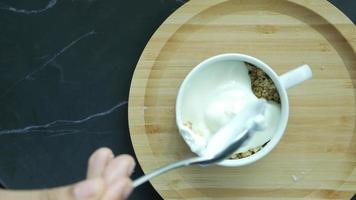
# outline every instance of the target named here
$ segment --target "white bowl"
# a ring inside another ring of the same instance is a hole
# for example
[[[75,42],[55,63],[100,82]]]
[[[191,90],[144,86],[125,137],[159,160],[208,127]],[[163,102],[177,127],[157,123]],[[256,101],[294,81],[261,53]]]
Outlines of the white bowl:
[[[230,61],[232,62],[239,61],[250,63],[263,70],[273,81],[279,93],[281,102],[281,113],[279,122],[274,135],[270,141],[258,152],[250,156],[240,159],[233,160],[227,159],[217,164],[224,166],[234,167],[247,165],[257,161],[267,155],[278,143],[281,139],[285,131],[287,125],[289,112],[289,106],[288,102],[287,89],[296,85],[312,77],[310,66],[304,65],[286,73],[279,77],[268,65],[256,58],[242,54],[232,53],[230,54],[223,54],[212,57],[205,60],[196,66],[187,76],[182,83],[178,92],[176,103],[176,122],[180,133],[192,151],[195,151],[191,135],[191,131],[184,124],[185,118],[191,106],[185,102],[191,101],[193,97],[198,99],[197,95],[192,95],[192,92],[196,93],[197,92],[209,92],[210,88],[215,86],[220,81],[222,82],[229,79],[234,78],[227,70],[229,66],[225,69],[224,66],[217,68],[215,63]],[[209,76],[209,73],[214,73],[214,76]]]

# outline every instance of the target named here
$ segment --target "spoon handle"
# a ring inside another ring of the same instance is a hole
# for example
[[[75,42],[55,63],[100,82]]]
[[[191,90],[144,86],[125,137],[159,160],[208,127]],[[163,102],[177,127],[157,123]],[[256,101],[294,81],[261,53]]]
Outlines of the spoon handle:
[[[205,158],[198,157],[194,157],[186,159],[170,164],[167,165],[157,169],[145,175],[140,177],[133,181],[133,187],[135,188],[140,185],[144,183],[152,178],[157,176],[161,174],[171,170],[174,169],[191,165],[192,164],[198,163],[201,161],[207,159]]]
[[[244,142],[244,141],[250,137],[249,133],[249,129],[246,129],[240,134],[238,136],[235,140],[221,151],[222,152],[217,152],[214,156],[204,157],[194,157],[186,159],[164,166],[153,171],[133,181],[133,187],[135,188],[151,179],[152,178],[157,176],[161,174],[176,168],[184,167],[192,165],[196,165],[198,164],[204,166],[221,161],[228,157],[229,156],[241,146]],[[253,125],[257,124],[256,123],[255,121]]]
[[[230,155],[243,144],[244,141],[249,138],[249,132],[250,131],[246,130],[241,134],[239,136],[236,140],[225,149],[221,152],[215,155],[215,157],[195,157],[186,159],[164,166],[153,171],[133,181],[133,187],[135,188],[143,183],[147,182],[148,180],[161,174],[176,168],[184,167],[192,165],[200,165],[205,166],[223,160],[228,156]]]

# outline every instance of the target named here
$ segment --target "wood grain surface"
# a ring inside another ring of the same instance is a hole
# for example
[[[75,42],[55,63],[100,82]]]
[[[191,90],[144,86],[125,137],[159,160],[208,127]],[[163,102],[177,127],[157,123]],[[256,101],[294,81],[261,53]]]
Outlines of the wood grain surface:
[[[185,76],[199,63],[205,59],[221,53],[242,53],[254,56],[264,61],[280,74],[305,63],[312,67],[314,78],[288,91],[290,103],[290,115],[287,130],[280,143],[268,156],[254,164],[239,168],[229,168],[217,166],[203,168],[199,167],[190,167],[173,171],[153,179],[151,183],[164,199],[349,199],[356,191],[356,137],[355,128],[356,42],[356,28],[349,19],[327,1],[317,0],[193,0],[183,6],[167,19],[150,39],[137,65],[131,85],[129,104],[129,124],[131,137],[135,152],[142,167],[146,173],[165,164],[193,155],[178,133],[175,122],[175,102],[178,89]]]

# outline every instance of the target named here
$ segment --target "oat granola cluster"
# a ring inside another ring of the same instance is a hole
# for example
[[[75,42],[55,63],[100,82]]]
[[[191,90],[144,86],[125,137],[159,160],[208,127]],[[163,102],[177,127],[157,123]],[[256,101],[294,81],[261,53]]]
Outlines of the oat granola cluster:
[[[256,153],[262,149],[262,146],[257,146],[259,147],[252,148],[247,151],[239,153],[235,153],[230,156],[229,159],[239,159],[247,157]]]
[[[265,98],[266,100],[275,101],[276,103],[280,103],[280,98],[276,87],[271,79],[265,72],[249,63],[246,63],[249,69],[249,74],[251,81],[251,85],[253,93],[259,98]]]
[[[254,148],[252,148],[247,151],[239,153],[235,153],[230,156],[229,159],[239,159],[247,157],[252,155],[256,153],[261,150],[264,146],[266,146],[269,141],[266,142],[266,143],[260,146],[258,146]]]

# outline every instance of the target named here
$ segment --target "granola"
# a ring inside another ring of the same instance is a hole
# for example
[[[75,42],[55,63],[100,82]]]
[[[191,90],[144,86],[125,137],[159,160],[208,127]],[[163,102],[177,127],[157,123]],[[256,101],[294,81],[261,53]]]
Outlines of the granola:
[[[253,65],[249,63],[246,63],[247,66],[249,70],[249,74],[251,81],[251,85],[253,93],[259,98],[264,98],[267,100],[273,101],[277,103],[280,103],[280,98],[276,87],[272,80],[265,72]]]

